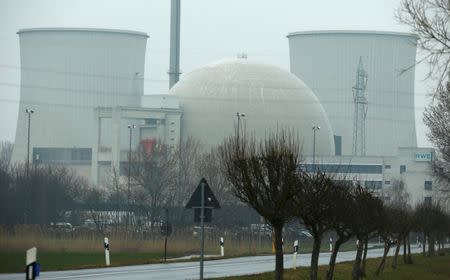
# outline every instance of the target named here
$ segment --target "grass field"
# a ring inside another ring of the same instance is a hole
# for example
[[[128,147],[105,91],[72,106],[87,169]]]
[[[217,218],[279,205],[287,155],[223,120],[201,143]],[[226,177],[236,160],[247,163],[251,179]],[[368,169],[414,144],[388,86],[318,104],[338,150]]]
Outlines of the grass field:
[[[445,256],[425,257],[418,255],[414,255],[413,258],[414,263],[410,265],[403,264],[402,258],[399,256],[399,263],[396,269],[392,269],[390,265],[391,265],[392,258],[388,258],[384,272],[382,272],[380,276],[376,277],[374,273],[381,259],[369,259],[367,265],[367,275],[366,280],[446,280],[450,279],[450,253],[448,250]],[[285,270],[283,279],[288,280],[309,279],[309,271],[306,267],[294,270],[292,269]],[[352,263],[347,263],[337,264],[335,275],[335,280],[346,280],[351,279]],[[242,280],[270,280],[274,279],[274,272],[266,273],[254,275],[238,277],[216,278],[219,280],[229,280],[233,279]],[[327,266],[320,266],[319,271],[319,279],[325,279],[325,277]]]
[[[86,268],[101,267],[105,265],[105,258],[104,253],[94,252],[87,253],[71,252],[38,252],[38,258],[42,271]],[[129,265],[134,264],[143,264],[160,262],[164,255],[159,253],[117,253],[110,257],[113,266]],[[25,256],[23,252],[0,252],[0,273],[13,272],[20,272],[24,270],[25,264]]]
[[[93,267],[102,267],[104,263],[103,235],[92,232],[75,232],[54,234],[37,227],[19,227],[10,232],[0,228],[0,273],[15,272],[23,271],[25,259],[25,250],[34,246],[38,248],[38,257],[42,271],[73,269]],[[141,264],[161,262],[164,256],[164,238],[159,234],[145,238],[141,236],[122,233],[109,234],[111,253],[111,264],[115,266],[122,265]],[[243,234],[238,237],[225,236],[225,251],[226,257],[271,254],[271,241],[267,238],[262,238],[252,235]],[[199,254],[200,248],[199,238],[192,235],[192,231],[187,230],[176,232],[169,238],[168,247],[168,258],[195,254]],[[220,253],[219,241],[221,233],[207,233],[205,244],[205,254],[216,255]],[[312,242],[300,242],[300,253],[311,252]],[[343,245],[341,250],[354,250],[355,246],[353,241]],[[285,252],[292,252],[292,240],[286,240]],[[322,247],[323,252],[328,250],[328,245],[325,241]]]

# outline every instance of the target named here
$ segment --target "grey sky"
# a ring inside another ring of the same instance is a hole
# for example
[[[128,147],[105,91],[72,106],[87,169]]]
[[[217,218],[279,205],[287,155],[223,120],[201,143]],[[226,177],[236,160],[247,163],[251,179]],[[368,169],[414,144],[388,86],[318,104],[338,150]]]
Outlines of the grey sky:
[[[216,60],[226,57],[235,57],[237,53],[246,52],[249,58],[273,64],[289,71],[289,56],[287,34],[295,31],[333,29],[349,29],[395,31],[409,31],[408,27],[397,23],[394,16],[401,0],[324,0],[320,1],[306,0],[181,0],[181,70],[185,73]],[[168,88],[169,34],[170,10],[170,0],[70,0],[0,0],[0,140],[14,140],[19,98],[20,72],[20,62],[18,37],[16,33],[18,29],[34,27],[88,27],[137,30],[150,34],[146,53],[145,94],[166,93]],[[419,146],[428,145],[421,119],[427,87],[422,80],[424,71],[420,69],[416,72],[416,120]]]

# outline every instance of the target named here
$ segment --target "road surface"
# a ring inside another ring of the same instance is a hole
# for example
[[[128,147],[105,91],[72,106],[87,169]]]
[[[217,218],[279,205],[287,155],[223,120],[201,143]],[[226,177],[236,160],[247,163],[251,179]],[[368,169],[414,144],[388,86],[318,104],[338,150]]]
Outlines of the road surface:
[[[199,261],[194,262],[188,262],[142,265],[104,268],[46,272],[42,272],[38,280],[81,279],[94,279],[98,280],[115,279],[145,280],[152,279],[169,279],[174,280],[195,279],[199,279]],[[251,274],[273,271],[275,266],[275,258],[272,254],[271,256],[265,256],[245,257],[217,260],[205,261],[204,278],[210,278]],[[350,252],[340,252],[337,258],[337,262],[350,261],[354,259],[356,252],[351,250]],[[300,254],[297,258],[297,265],[304,266],[309,266],[311,254]],[[24,273],[22,274],[0,274],[0,280],[20,280],[24,279]],[[369,249],[367,257],[370,258],[378,257],[383,255],[383,249]],[[330,253],[321,253],[319,259],[319,265],[328,264]],[[292,268],[292,254],[285,254],[284,261],[285,268]],[[418,253],[422,249],[411,246],[412,253]],[[390,256],[395,250],[390,249]]]

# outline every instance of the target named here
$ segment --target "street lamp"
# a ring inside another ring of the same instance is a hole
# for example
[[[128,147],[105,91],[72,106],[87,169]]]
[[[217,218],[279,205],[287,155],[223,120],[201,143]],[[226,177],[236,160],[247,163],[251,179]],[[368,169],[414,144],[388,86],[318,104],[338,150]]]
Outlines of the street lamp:
[[[320,130],[320,126],[316,125],[315,124],[312,128],[313,132],[313,169],[314,173],[316,171],[315,164],[315,154],[316,138],[316,131]]]
[[[236,114],[237,118],[237,142],[239,142],[240,130],[240,121],[241,117],[245,117],[245,113],[241,113],[237,112]]]
[[[31,114],[35,113],[33,109],[27,109],[29,108],[25,109],[26,114],[28,114],[28,127],[27,144],[27,155],[26,170],[26,174],[28,177],[29,170],[29,166],[30,148],[30,132],[31,118]]]
[[[128,188],[127,193],[128,215],[128,219],[127,223],[129,226],[130,222],[130,208],[131,188],[131,162],[132,142],[132,130],[137,127],[136,126],[135,124],[130,124],[127,126],[129,130],[129,145],[128,164]]]

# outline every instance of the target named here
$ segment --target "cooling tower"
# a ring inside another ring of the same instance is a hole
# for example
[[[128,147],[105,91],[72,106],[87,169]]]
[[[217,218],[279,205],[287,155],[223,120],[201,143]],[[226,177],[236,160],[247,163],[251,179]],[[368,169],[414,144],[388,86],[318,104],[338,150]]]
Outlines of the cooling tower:
[[[416,45],[417,37],[413,34],[389,32],[353,31],[313,31],[309,32],[296,32],[288,35],[290,52],[290,62],[291,72],[303,80],[313,91],[317,96],[328,115],[333,130],[335,134],[342,137],[342,155],[351,155],[353,143],[353,127],[355,114],[354,91],[358,67],[360,59],[364,70],[367,74],[367,85],[365,91],[367,98],[366,127],[365,143],[366,155],[389,156],[396,153],[398,147],[416,147],[415,115],[414,106],[414,65],[416,61]]]
[[[13,158],[14,162],[23,162],[27,156],[28,116],[25,109],[31,109],[35,112],[30,117],[30,161],[47,163],[90,164],[94,137],[94,107],[129,106],[139,107],[143,91],[143,81],[146,44],[148,35],[140,32],[117,30],[74,28],[34,28],[19,30],[21,67],[21,83],[20,102]]]

